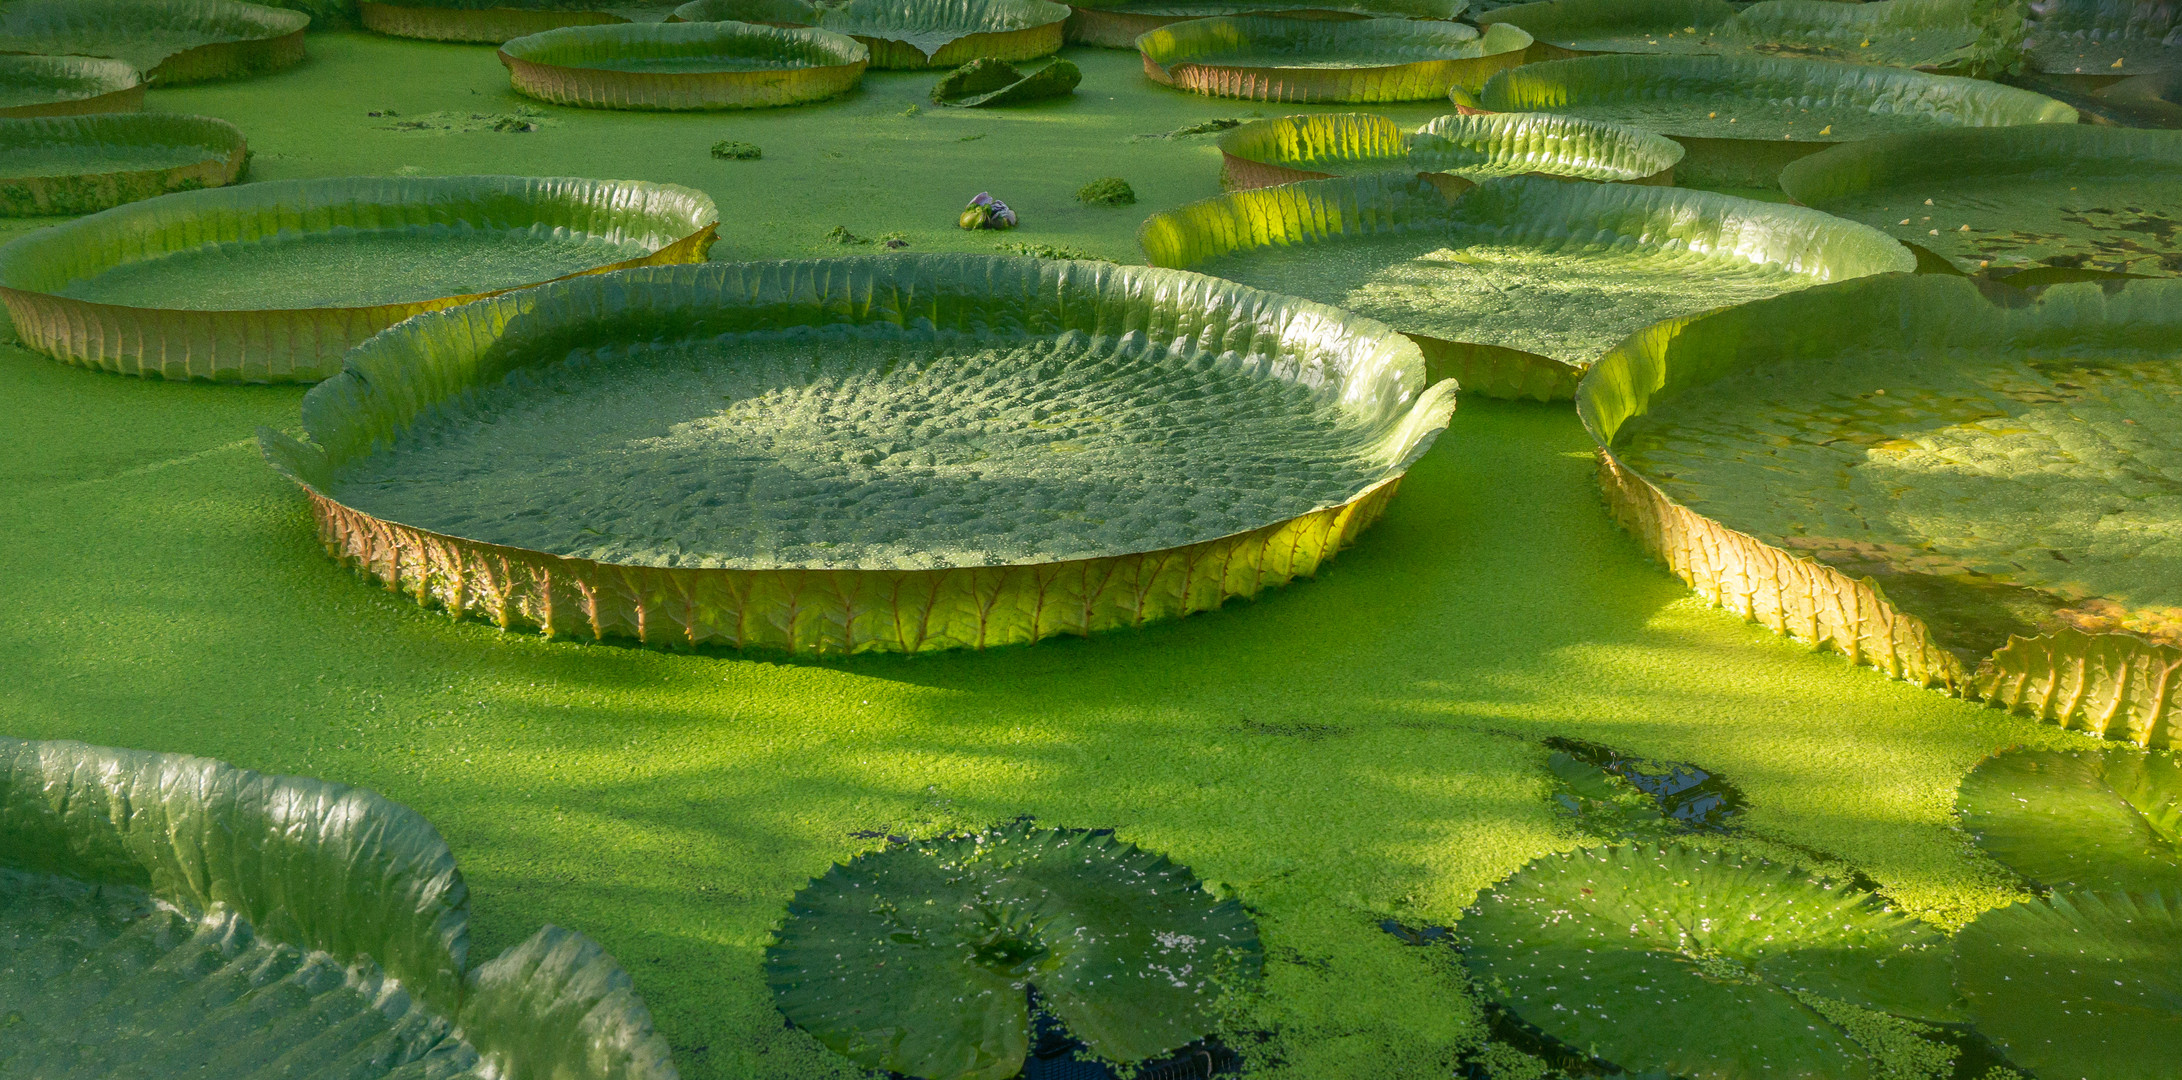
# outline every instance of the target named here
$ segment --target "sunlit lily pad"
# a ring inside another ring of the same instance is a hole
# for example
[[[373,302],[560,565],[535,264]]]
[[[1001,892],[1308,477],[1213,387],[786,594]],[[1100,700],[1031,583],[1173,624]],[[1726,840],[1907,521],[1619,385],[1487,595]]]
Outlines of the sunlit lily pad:
[[[85,57],[0,54],[0,117],[45,117],[134,111],[142,108],[144,93],[142,77],[133,65],[117,60]]]
[[[1388,118],[1372,114],[1320,114],[1264,120],[1243,125],[1220,136],[1224,189],[1241,190],[1297,181],[1391,171],[1442,172],[1473,180],[1532,174],[1614,182],[1671,183],[1674,165],[1684,153],[1678,143],[1637,129],[1540,113],[1440,116],[1413,133]]]
[[[568,27],[512,40],[498,52],[517,91],[543,101],[584,107],[653,110],[735,109],[791,105],[835,97],[859,84],[870,56],[867,48],[848,36],[808,27],[784,28],[735,22],[683,23]]]
[[[1994,267],[2060,266],[2154,275],[2182,273],[2182,132],[2148,131],[2084,125],[2038,125],[1919,133],[1845,145],[1795,162],[1781,173],[1782,190],[1805,205],[1876,226],[1947,257],[1966,273]]]
[[[0,8],[0,52],[108,57],[126,61],[142,71],[148,85],[174,85],[273,72],[293,66],[305,57],[304,33],[310,18],[302,13],[234,0],[12,0]]]
[[[1479,184],[1379,173],[1238,192],[1151,217],[1138,237],[1153,265],[1180,266],[1353,310],[1396,326],[1422,344],[1436,376],[1453,376],[1472,392],[1495,396],[1568,397],[1582,369],[1634,330],[1657,321],[1844,278],[1913,268],[1911,253],[1875,230],[1803,209],[1681,189],[1510,177]]]
[[[2168,473],[2182,436],[2182,281],[2160,279],[2054,286],[2039,296],[1989,299],[1967,278],[1935,275],[1851,282],[1769,300],[1642,333],[1599,362],[1578,394],[1579,413],[1610,453],[1603,474],[1619,516],[1706,594],[1778,629],[1897,674],[2138,744],[2166,746],[2175,738],[2174,674],[2182,666],[2182,517]]]
[[[1220,16],[1273,16],[1312,19],[1408,18],[1451,21],[1467,10],[1469,0],[1077,0],[1066,29],[1069,42],[1123,49],[1135,49],[1135,39],[1145,32],[1180,21]]]
[[[331,373],[348,347],[411,315],[561,276],[633,265],[703,260],[717,225],[717,210],[705,195],[669,185],[554,178],[457,177],[278,181],[170,195],[122,206],[22,237],[0,248],[0,291],[24,344],[65,361],[135,374],[248,381],[314,381]]]
[[[469,897],[452,854],[429,822],[371,792],[306,778],[263,775],[202,758],[0,738],[0,1061],[0,1074],[61,1080],[140,1076],[338,1076],[361,1080],[481,1080],[527,1076],[570,1080],[675,1080],[668,1049],[620,965],[582,935],[549,926],[484,965],[467,970]]]
[[[2046,901],[2008,905],[1985,913],[1957,936],[1957,983],[1982,1033],[2006,1052],[2012,1062],[2041,1076],[2107,1080],[2167,1080],[2175,1074],[2176,1047],[2182,1044],[2182,964],[2182,890],[2146,893],[2065,893]]]
[[[2009,10],[2009,0],[1878,0],[1847,4],[1832,0],[1766,0],[1739,9],[1723,0],[1542,0],[1498,9],[1480,17],[1480,23],[1509,22],[1533,33],[1550,59],[1604,53],[1787,56],[1980,75],[1998,72],[2017,60],[2023,47],[2020,9]]]
[[[2029,39],[2032,61],[2040,71],[2055,74],[2092,77],[2096,83],[2151,73],[2182,71],[2182,7],[2173,4],[2132,0],[2038,0],[2033,4]]]
[[[174,191],[232,184],[243,170],[247,153],[243,134],[229,123],[208,117],[144,113],[115,113],[96,116],[0,119],[0,215],[21,216],[88,213]]]
[[[1886,1012],[1932,1020],[1953,1018],[1946,937],[1873,897],[1787,866],[1672,844],[1595,848],[1543,857],[1487,890],[1459,924],[1465,965],[1482,990],[1529,1025],[1625,1070],[1707,1080],[1777,1077],[1787,1080],[1860,1080],[1873,1074],[1866,1052],[1797,995],[1801,992]]]
[[[2170,753],[2123,750],[2061,752],[2014,749],[1986,759],[1964,780],[1958,798],[1965,825],[1985,853],[2041,886],[2059,890],[2133,891],[2182,890],[2182,762]]]
[[[1683,183],[1774,187],[1781,167],[1830,145],[1893,134],[1954,128],[2076,123],[2076,110],[2044,96],[1989,82],[1890,68],[1812,60],[1750,57],[1613,55],[1531,64],[1496,75],[1477,98],[1481,108],[1491,111],[1547,111],[1632,126],[1673,138],[1689,151],[1676,173]]]
[[[1464,24],[1405,19],[1316,20],[1268,17],[1191,19],[1148,32],[1137,40],[1147,76],[1158,82],[1212,96],[1301,103],[1407,101],[1440,99],[1457,87],[1477,88],[1494,73],[1520,63],[1531,38],[1513,27],[1495,27],[1482,34]]]
[[[1430,446],[1454,409],[1452,384],[1428,388],[1416,346],[1380,323],[1192,274],[1139,267],[972,256],[884,257],[651,269],[575,279],[415,319],[350,354],[345,371],[304,399],[310,446],[267,433],[267,455],[309,490],[329,549],[449,609],[556,633],[827,652],[985,647],[1175,618],[1311,574],[1382,512],[1403,472]]]
[[[1060,50],[1069,8],[1046,0],[848,0],[844,3],[811,3],[806,0],[693,0],[676,9],[673,17],[691,22],[729,20],[785,25],[811,25],[853,37],[870,48],[872,69],[954,68],[981,57],[1013,62],[1045,57]]]
[[[1125,1063],[1151,1058],[1212,1033],[1212,1008],[1227,986],[1254,978],[1263,960],[1257,929],[1238,903],[1207,895],[1189,870],[1101,831],[1044,829],[1025,824],[883,849],[833,867],[798,893],[766,954],[765,970],[779,1008],[791,1021],[860,1065],[936,1080],[1006,1080],[1022,1070],[1030,1036],[1027,990],[1099,1058]]]
[[[564,27],[662,21],[669,17],[680,0],[360,0],[359,9],[362,24],[370,30],[395,36],[431,40],[499,44],[513,39]]]

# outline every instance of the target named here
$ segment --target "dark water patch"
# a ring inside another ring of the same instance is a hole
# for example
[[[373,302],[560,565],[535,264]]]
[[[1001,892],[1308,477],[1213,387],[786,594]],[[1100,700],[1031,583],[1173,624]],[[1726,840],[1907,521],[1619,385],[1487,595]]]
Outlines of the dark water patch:
[[[1651,800],[1664,817],[1687,831],[1727,832],[1746,799],[1739,790],[1719,775],[1689,763],[1640,758],[1594,742],[1550,736],[1543,744],[1569,758],[1626,782]]]

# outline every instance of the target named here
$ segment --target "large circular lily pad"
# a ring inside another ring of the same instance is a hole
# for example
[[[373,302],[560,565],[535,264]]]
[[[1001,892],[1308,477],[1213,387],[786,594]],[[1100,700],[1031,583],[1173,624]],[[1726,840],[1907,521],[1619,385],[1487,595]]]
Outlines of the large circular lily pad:
[[[134,66],[119,60],[83,57],[0,54],[0,118],[43,117],[134,111],[142,108],[144,93],[142,77]]]
[[[2129,891],[2182,890],[2182,760],[2169,753],[2121,750],[2061,752],[2014,749],[1986,759],[1964,779],[1957,799],[1966,826],[1982,851],[2043,887],[2064,890]]]
[[[935,1080],[1009,1080],[1023,1068],[1030,1035],[1028,991],[1097,1057],[1131,1063],[1154,1057],[1211,1033],[1216,1021],[1211,1011],[1227,985],[1254,978],[1263,961],[1256,926],[1238,903],[1206,894],[1189,870],[1100,831],[1037,828],[1026,824],[883,849],[835,866],[798,892],[766,955],[765,970],[782,1013],[828,1046],[864,1066]]]
[[[621,966],[585,937],[550,925],[485,964],[467,969],[469,896],[450,850],[428,821],[372,792],[305,778],[264,775],[203,758],[0,738],[0,1004],[0,1074],[58,1080],[95,1080],[123,1076],[338,1076],[364,1080],[466,1080],[548,1076],[564,1080],[675,1080],[668,1048]]]
[[[133,374],[240,381],[314,381],[334,371],[347,348],[408,316],[550,279],[634,265],[702,261],[713,237],[718,215],[710,199],[689,189],[647,183],[523,177],[357,178],[271,182],[171,195],[122,206],[19,238],[0,249],[0,293],[25,344],[64,361]]]
[[[1468,390],[1492,396],[1567,398],[1583,369],[1633,331],[1660,320],[1836,280],[1914,267],[1911,253],[1875,230],[1804,209],[1672,188],[1507,177],[1479,184],[1379,173],[1234,193],[1151,217],[1138,239],[1154,265],[1186,267],[1267,289],[1309,297],[1390,323],[1420,343],[1436,377],[1455,376]]]
[[[857,86],[870,57],[867,49],[850,37],[814,28],[784,28],[733,22],[569,27],[516,39],[502,46],[499,55],[516,90],[528,96],[559,104],[598,108],[662,110],[732,109],[790,105],[831,98]]]
[[[304,13],[233,0],[13,0],[0,8],[0,52],[111,57],[134,64],[149,85],[175,85],[267,73],[294,66],[305,57],[304,32],[311,19]]]
[[[676,9],[675,18],[694,22],[728,20],[781,25],[810,25],[854,37],[871,50],[871,67],[880,70],[954,68],[983,57],[1013,62],[1049,56],[1061,49],[1069,8],[1046,0],[848,0],[844,3],[815,4],[802,0],[693,0]]]
[[[2015,904],[1989,911],[1961,931],[1956,940],[1958,986],[1977,1022],[1978,1030],[2005,1051],[2012,1062],[2041,1076],[2107,1080],[2166,1080],[2175,1074],[2176,1048],[2182,1040],[2182,930],[2182,889],[2145,893],[2066,893],[2042,902]]]
[[[92,116],[0,119],[0,216],[84,214],[174,191],[223,186],[233,182],[244,169],[247,150],[242,132],[226,122],[207,117],[143,113],[117,113]]]
[[[364,0],[358,5],[362,23],[368,29],[393,36],[442,41],[501,44],[513,39],[564,27],[662,21],[669,17],[680,0]]]
[[[1131,50],[1141,34],[1176,22],[1221,16],[1269,16],[1330,20],[1373,18],[1406,18],[1452,21],[1468,9],[1468,0],[1076,0],[1066,30],[1069,42]]]
[[[1406,19],[1314,20],[1266,17],[1222,17],[1180,22],[1145,33],[1136,41],[1148,76],[1160,83],[1213,96],[1300,103],[1405,101],[1441,98],[1457,87],[1478,87],[1494,73],[1520,63],[1531,38],[1510,26],[1490,29],[1483,34],[1463,24]]]
[[[1233,191],[1313,179],[1391,171],[1441,172],[1476,180],[1515,175],[1542,175],[1601,181],[1669,184],[1683,148],[1668,139],[1632,128],[1541,113],[1508,113],[1438,117],[1412,133],[1384,116],[1357,113],[1294,116],[1243,124],[1220,137],[1223,188]]]
[[[1776,1077],[1785,1080],[1861,1080],[1872,1075],[1867,1054],[1797,994],[1812,994],[1870,1009],[1933,1020],[1951,1019],[1952,1001],[1946,939],[1940,932],[1891,909],[1874,897],[1792,867],[1673,845],[1629,845],[1545,856],[1485,892],[1459,925],[1465,965],[1484,991],[1526,1023],[1624,1070],[1706,1080]]]
[[[1638,127],[1672,138],[1689,150],[1676,175],[1687,183],[1771,188],[1785,165],[1834,144],[1900,133],[1957,128],[2076,123],[2076,110],[2044,96],[1989,82],[1897,69],[1812,60],[1749,57],[1605,55],[1527,65],[1495,76],[1478,97],[1478,106],[1488,111],[1546,111]]]
[[[2182,652],[2182,505],[2174,498],[2171,465],[2182,438],[2182,281],[2159,279],[2054,286],[2039,296],[1989,299],[1967,278],[1903,275],[1825,287],[1659,327],[1633,338],[1591,370],[1578,394],[1579,413],[1607,453],[1601,475],[1619,518],[1707,596],[1772,627],[1895,674],[2105,735],[2161,747],[2175,741]]]
[[[1497,9],[1480,17],[1480,24],[1504,22],[1522,27],[1540,41],[1542,58],[1562,58],[1603,53],[1782,56],[1902,67],[1980,76],[2001,71],[2019,59],[2021,44],[1996,0],[1876,0],[1846,4],[1831,0],[1766,0],[1739,9],[1723,0],[1542,0]]]
[[[2065,266],[2154,275],[2182,273],[2182,132],[2136,130],[2085,125],[2037,125],[1918,133],[1843,145],[1794,163],[1781,172],[1782,189],[1802,204],[1873,225],[1945,256],[1970,274],[1989,267]]]
[[[427,601],[546,633],[822,652],[909,651],[1027,642],[1180,616],[1310,574],[1380,514],[1401,475],[1442,430],[1454,405],[1452,384],[1428,388],[1416,347],[1382,324],[1193,274],[1101,264],[967,256],[893,257],[652,269],[572,280],[416,319],[351,354],[344,372],[306,398],[303,421],[315,447],[269,435],[267,453],[309,490],[329,549]]]

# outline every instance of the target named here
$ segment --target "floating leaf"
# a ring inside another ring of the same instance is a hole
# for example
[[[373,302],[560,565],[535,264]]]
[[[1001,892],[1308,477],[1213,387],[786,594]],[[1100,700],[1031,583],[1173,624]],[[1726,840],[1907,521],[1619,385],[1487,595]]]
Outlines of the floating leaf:
[[[540,100],[582,107],[655,110],[756,108],[799,104],[839,96],[859,84],[870,55],[866,47],[847,36],[809,27],[786,28],[729,22],[721,23],[632,24],[562,28],[508,41],[498,53],[517,91]]]
[[[1025,992],[1034,988],[1045,1007],[1099,1057],[1126,1063],[1150,1058],[1206,1035],[1215,1025],[1211,1010],[1229,982],[1254,977],[1263,959],[1255,925],[1236,902],[1206,895],[1188,870],[1100,831],[1041,829],[1023,823],[978,834],[893,847],[835,866],[798,893],[765,958],[766,976],[786,1017],[860,1065],[940,1080],[1004,1080],[1022,1069],[1031,1026]]]
[[[680,0],[361,0],[358,6],[362,24],[369,30],[396,36],[432,40],[499,44],[516,38],[565,27],[640,22],[658,22],[668,18]]]
[[[81,57],[21,56],[0,54],[0,117],[45,117],[135,111],[142,108],[144,92],[141,76],[133,65],[117,60]]]
[[[1684,150],[1669,139],[1628,127],[1538,113],[1441,116],[1412,133],[1384,116],[1358,113],[1294,116],[1253,122],[1222,135],[1223,187],[1233,191],[1303,180],[1401,170],[1442,172],[1474,180],[1533,173],[1599,181],[1665,183]]]
[[[1983,1033],[2006,1051],[2012,1062],[2041,1076],[2109,1080],[2168,1080],[2175,1074],[2176,1048],[2182,1037],[2182,954],[2182,893],[2171,890],[2136,894],[2084,892],[2057,893],[2048,901],[2009,905],[1986,912],[1956,935],[1956,983]]]
[[[1795,995],[1800,991],[1883,1011],[1944,1021],[1952,1009],[1944,936],[1873,898],[1786,866],[1672,845],[1595,848],[1541,858],[1487,891],[1460,924],[1467,969],[1504,1008],[1565,1043],[1632,1071],[1653,1070],[1700,1080],[1762,1076],[1834,1080],[1869,1076],[1864,1052]]]
[[[2182,765],[2174,755],[2123,750],[2062,752],[2013,749],[1986,759],[1964,779],[1958,798],[1965,824],[1986,854],[2043,886],[2059,890],[2131,891],[2182,890]]]
[[[980,58],[1020,61],[1049,56],[1061,48],[1069,7],[1046,0],[848,0],[844,3],[809,3],[804,0],[693,0],[675,10],[675,18],[695,22],[726,20],[816,26],[855,38],[871,49],[873,69],[953,68]]]
[[[2021,16],[2009,17],[2009,0],[1881,0],[1847,4],[1821,0],[1766,0],[1739,9],[1723,0],[1545,0],[1496,9],[1480,18],[1481,25],[1503,22],[1522,27],[1560,57],[1605,53],[1786,56],[1982,75],[1994,73],[2013,62],[2022,49]]]
[[[280,71],[301,62],[305,55],[304,32],[311,19],[302,13],[232,0],[12,0],[0,8],[0,52],[109,57],[126,61],[143,72],[146,83],[160,87]]]
[[[1016,104],[1072,94],[1081,81],[1081,73],[1075,63],[1058,59],[1029,75],[1005,61],[981,57],[951,73],[934,86],[930,96],[934,102],[955,107],[984,107]]]
[[[243,134],[232,125],[215,118],[157,113],[113,113],[94,116],[0,119],[0,214],[12,216],[85,214],[175,191],[232,184],[244,168],[247,151]]]
[[[1455,87],[1478,87],[1491,75],[1520,63],[1531,38],[1513,27],[1490,28],[1483,34],[1463,24],[1405,19],[1322,20],[1262,17],[1229,17],[1178,22],[1146,33],[1136,41],[1148,76],[1158,82],[1212,96],[1287,102],[1365,102],[1430,100],[1444,97]]]
[[[2182,71],[2182,10],[2171,4],[2139,2],[2135,0],[2040,0],[2032,5],[2029,44],[2034,65],[2042,72],[2095,77],[2101,81],[2146,74]]]
[[[1067,27],[1068,41],[1119,49],[1135,49],[1135,40],[1145,32],[1180,21],[1221,16],[1274,16],[1318,19],[1403,18],[1452,21],[1468,8],[1468,0],[1077,0]]]

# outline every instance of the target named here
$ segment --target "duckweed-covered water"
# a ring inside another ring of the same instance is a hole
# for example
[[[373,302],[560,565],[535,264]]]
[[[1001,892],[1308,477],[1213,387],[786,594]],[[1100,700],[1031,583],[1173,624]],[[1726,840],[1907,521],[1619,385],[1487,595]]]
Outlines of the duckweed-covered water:
[[[460,228],[426,228],[286,233],[266,240],[214,244],[115,267],[93,277],[69,283],[59,294],[87,301],[135,307],[205,310],[245,310],[360,306],[429,300],[530,284],[644,255],[648,250],[638,242],[615,243],[596,237]]]
[[[1370,422],[1309,389],[1145,342],[1071,335],[1033,340],[887,334],[864,327],[610,348],[518,372],[452,413],[419,422],[392,447],[352,465],[336,479],[333,496],[372,515],[457,536],[602,561],[660,566],[913,568],[1051,561],[1165,548],[1232,534],[1346,500],[1379,474]]]
[[[1632,332],[1662,319],[1775,295],[1814,283],[1775,264],[1757,264],[1731,257],[1615,246],[1490,244],[1463,230],[1422,230],[1417,232],[1256,249],[1211,260],[1194,269],[1268,290],[1318,300],[1384,321],[1404,331],[1456,342],[1487,344],[1522,350],[1573,363],[1589,363]]]

